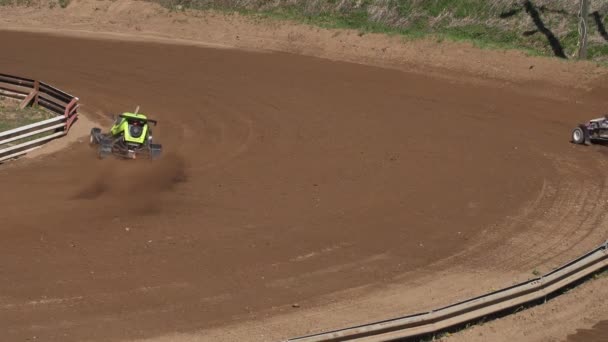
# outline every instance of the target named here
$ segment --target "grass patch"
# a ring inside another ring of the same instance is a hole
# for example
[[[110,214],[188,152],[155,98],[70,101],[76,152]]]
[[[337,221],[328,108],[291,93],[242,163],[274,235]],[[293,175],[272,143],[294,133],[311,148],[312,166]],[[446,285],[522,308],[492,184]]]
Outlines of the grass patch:
[[[26,7],[35,5],[37,3],[36,0],[0,0],[0,6],[17,6]],[[58,4],[61,8],[65,8],[69,5],[70,1],[71,0],[57,0],[57,2],[50,2],[48,7],[52,8],[56,7]]]
[[[537,44],[527,44],[525,39],[513,31],[504,30],[479,23],[456,26],[451,26],[446,23],[430,27],[427,17],[420,17],[413,20],[407,26],[399,27],[392,27],[385,23],[370,20],[368,13],[360,10],[343,14],[325,13],[318,15],[306,15],[297,9],[292,9],[288,12],[281,10],[273,10],[257,13],[265,17],[281,20],[289,20],[325,28],[348,29],[354,29],[364,33],[378,33],[403,35],[407,38],[416,39],[428,37],[434,37],[439,41],[444,40],[469,42],[480,48],[495,49],[521,49],[536,55],[542,55],[551,49],[538,48]],[[467,12],[465,8],[458,8],[457,12],[462,14]],[[435,6],[429,9],[434,13],[440,11]],[[245,13],[251,15],[251,11]]]
[[[418,6],[419,6],[421,10],[427,13],[431,16],[436,17],[444,13],[453,13],[455,18],[477,17],[484,20],[492,10],[490,2],[485,0],[430,0],[420,2]],[[411,1],[406,1],[402,0],[397,2],[402,4],[409,3],[411,4]]]
[[[588,47],[588,54],[591,59],[606,58],[608,55],[608,44],[595,44]]]
[[[0,98],[0,132],[8,130],[55,117],[53,113],[39,107],[27,107],[24,109],[19,109],[17,105]]]
[[[56,117],[56,114],[37,106],[27,107],[23,109],[18,108],[20,102],[0,97],[0,133],[6,131],[52,118]],[[23,138],[4,144],[0,148],[2,148],[13,146],[47,136],[55,133],[58,130],[49,130],[47,131]]]
[[[0,0],[0,6],[30,6],[34,4],[34,1],[32,0]]]

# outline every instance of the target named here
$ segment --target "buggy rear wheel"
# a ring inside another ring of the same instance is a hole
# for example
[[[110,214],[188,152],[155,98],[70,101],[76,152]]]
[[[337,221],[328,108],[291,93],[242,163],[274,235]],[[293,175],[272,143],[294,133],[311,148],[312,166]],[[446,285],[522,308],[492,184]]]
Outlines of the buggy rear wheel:
[[[111,151],[106,151],[108,150],[101,146],[100,146],[98,150],[98,157],[99,159],[103,159],[111,155]]]
[[[150,144],[149,146],[150,154],[150,158],[153,160],[160,158],[162,151],[162,145],[160,144]]]
[[[580,127],[576,127],[572,132],[572,142],[576,144],[584,144],[585,142],[585,134],[584,130]]]

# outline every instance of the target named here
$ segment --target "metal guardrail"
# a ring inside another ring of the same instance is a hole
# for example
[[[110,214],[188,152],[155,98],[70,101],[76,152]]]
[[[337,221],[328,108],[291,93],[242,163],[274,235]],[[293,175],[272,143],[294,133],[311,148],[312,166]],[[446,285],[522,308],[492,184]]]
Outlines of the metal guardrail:
[[[500,290],[424,313],[415,314],[387,320],[306,336],[291,338],[286,342],[316,342],[339,341],[390,341],[434,333],[511,308],[543,298],[583,278],[608,266],[608,240],[607,242],[588,253],[540,277]]]
[[[40,147],[48,141],[67,134],[71,126],[77,118],[79,106],[78,98],[41,81],[15,76],[0,73],[0,96],[21,100],[20,108],[33,105],[42,107],[57,115],[56,117],[6,131],[0,132],[0,163],[27,153]],[[32,139],[32,137],[45,133],[42,137]]]

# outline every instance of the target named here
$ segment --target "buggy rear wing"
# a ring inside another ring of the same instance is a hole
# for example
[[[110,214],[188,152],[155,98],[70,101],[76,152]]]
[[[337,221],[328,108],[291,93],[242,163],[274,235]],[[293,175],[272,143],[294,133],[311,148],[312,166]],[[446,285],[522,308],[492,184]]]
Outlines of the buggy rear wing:
[[[119,115],[117,115],[121,118],[129,120],[129,119],[132,120],[144,121],[146,123],[150,123],[154,125],[155,126],[157,125],[157,121],[156,120],[139,118],[134,118],[134,117],[121,114]]]

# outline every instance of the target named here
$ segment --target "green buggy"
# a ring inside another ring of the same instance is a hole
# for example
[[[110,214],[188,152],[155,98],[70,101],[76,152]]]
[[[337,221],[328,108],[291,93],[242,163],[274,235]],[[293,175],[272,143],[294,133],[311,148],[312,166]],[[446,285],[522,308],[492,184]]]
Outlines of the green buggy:
[[[110,155],[115,155],[124,158],[131,159],[135,159],[140,156],[152,159],[156,159],[160,156],[162,149],[162,145],[153,143],[152,132],[150,125],[157,126],[157,121],[149,119],[143,114],[139,114],[137,109],[134,113],[126,112],[119,115],[108,133],[102,133],[101,129],[96,127],[91,130],[90,141],[91,145],[98,145],[98,156],[102,159]]]

